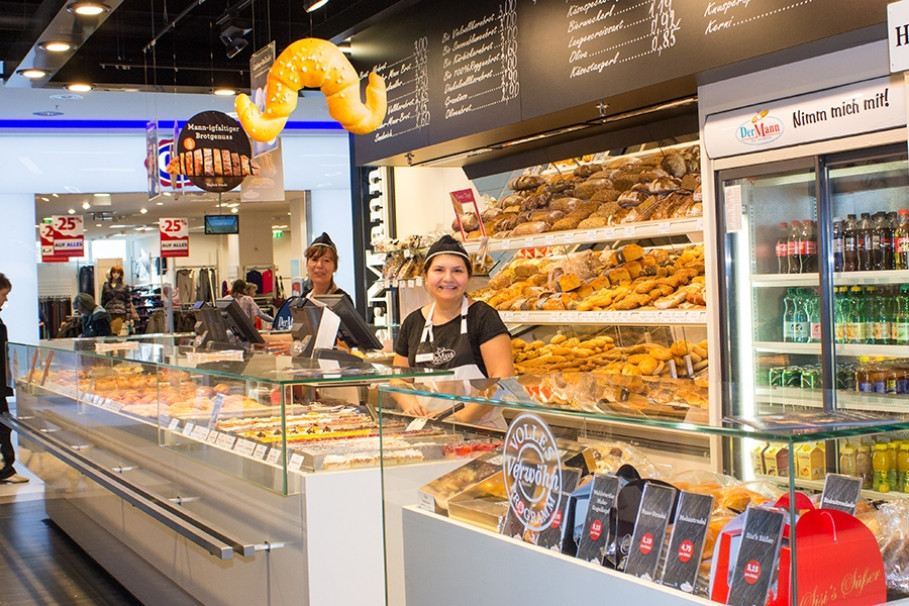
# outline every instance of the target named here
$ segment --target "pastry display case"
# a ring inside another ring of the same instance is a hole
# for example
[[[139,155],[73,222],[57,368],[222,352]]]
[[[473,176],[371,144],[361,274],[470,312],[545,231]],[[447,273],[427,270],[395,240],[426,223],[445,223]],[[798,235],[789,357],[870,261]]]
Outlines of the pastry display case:
[[[455,408],[475,404],[500,407],[511,425],[502,447],[482,453],[412,492],[399,520],[404,532],[389,532],[385,543],[389,560],[402,559],[407,581],[406,588],[389,587],[390,596],[400,591],[398,603],[485,604],[581,601],[605,592],[618,602],[644,601],[655,604],[692,604],[720,602],[761,576],[746,560],[740,569],[735,550],[745,550],[742,527],[767,512],[779,517],[780,548],[765,561],[760,550],[754,552],[770,576],[768,604],[804,604],[813,595],[869,592],[855,603],[878,603],[909,598],[909,578],[898,554],[909,547],[907,500],[863,485],[862,471],[828,468],[824,452],[870,445],[874,452],[901,447],[909,436],[909,420],[878,413],[859,416],[819,411],[799,416],[759,415],[717,421],[561,405],[511,379],[471,383],[435,381],[434,390],[400,384],[380,386],[380,414],[401,397],[436,398]],[[644,501],[668,489],[667,523],[648,538],[642,532],[658,501]],[[721,451],[730,442],[753,455],[744,466],[722,466]],[[695,457],[684,446],[693,438],[704,439],[710,447]],[[821,571],[819,549],[840,558]],[[393,485],[402,468],[384,468],[385,485]],[[601,501],[611,480],[617,488],[613,501]],[[689,522],[701,521],[704,534],[690,534]],[[675,567],[691,561],[684,583]],[[893,467],[894,485],[909,469]],[[882,473],[884,455],[875,457],[872,468]],[[650,568],[640,568],[642,555],[652,554]],[[842,555],[847,543],[862,557]],[[862,590],[856,583],[856,570],[868,582]],[[513,583],[515,578],[547,580],[543,582]],[[484,554],[480,557],[455,557],[451,554]],[[537,523],[549,513],[548,526]],[[704,509],[694,516],[699,498]]]
[[[141,340],[83,339],[9,345],[10,369],[17,400],[17,416],[1,419],[19,433],[20,459],[46,483],[48,515],[145,603],[216,603],[319,604],[337,600],[341,603],[383,604],[385,568],[382,556],[382,507],[379,460],[409,464],[411,489],[458,463],[484,439],[438,424],[415,428],[402,418],[381,433],[375,412],[375,385],[392,380],[426,380],[449,373],[395,368],[357,358],[313,359],[238,350],[201,350],[154,338]],[[343,582],[350,565],[358,569],[358,585]],[[356,550],[338,550],[339,544],[360,545]]]

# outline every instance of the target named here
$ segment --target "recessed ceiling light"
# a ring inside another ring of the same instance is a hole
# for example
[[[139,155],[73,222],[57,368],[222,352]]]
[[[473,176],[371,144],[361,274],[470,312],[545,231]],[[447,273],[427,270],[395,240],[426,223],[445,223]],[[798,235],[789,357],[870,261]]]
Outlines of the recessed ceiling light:
[[[155,205],[161,206],[165,205],[163,204],[165,203],[160,201],[155,203],[157,204]]]
[[[32,79],[40,79],[46,77],[49,73],[45,70],[34,68],[29,68],[27,69],[19,70],[17,73],[27,78]]]
[[[85,98],[81,95],[70,93],[60,93],[49,96],[49,98],[53,100],[66,101],[77,100],[81,100]]]
[[[110,10],[108,6],[100,2],[81,1],[79,2],[75,2],[67,6],[67,10],[75,14],[82,16],[96,16]]]
[[[108,193],[94,193],[93,196],[96,197],[110,197],[110,194]]]
[[[99,228],[103,226],[102,225],[101,223],[96,223],[95,226]]]
[[[238,213],[238,208],[234,207],[235,208],[231,208],[231,213]]]
[[[49,52],[67,52],[74,47],[68,42],[60,40],[52,40],[39,43],[38,46],[42,49]]]
[[[147,214],[148,211],[146,207],[145,209],[144,207],[140,209],[140,213],[143,214]]]
[[[217,88],[219,89],[214,89],[213,94],[217,96],[232,96],[236,94],[236,92],[234,89],[224,88]]]
[[[91,84],[83,83],[72,83],[67,86],[67,90],[74,92],[86,92],[90,91],[94,88]]]
[[[76,213],[75,209],[70,208],[70,209],[67,210],[67,213],[72,215]]]
[[[45,111],[33,112],[33,115],[45,117],[52,117],[64,115],[63,112],[58,111],[54,110],[47,110]]]
[[[82,208],[87,210],[88,209],[92,206],[91,205],[87,200],[83,202],[82,207]]]
[[[45,197],[43,197],[39,198],[43,201],[48,202],[50,201],[49,198]]]

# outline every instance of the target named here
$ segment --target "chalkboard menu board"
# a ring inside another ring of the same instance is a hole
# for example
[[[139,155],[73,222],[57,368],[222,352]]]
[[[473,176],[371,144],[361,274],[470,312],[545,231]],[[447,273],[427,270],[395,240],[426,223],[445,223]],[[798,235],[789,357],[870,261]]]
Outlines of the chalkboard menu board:
[[[387,22],[369,28],[353,38],[353,58],[364,73],[373,68],[385,77],[389,87],[389,112],[384,126],[374,133],[355,138],[357,164],[375,162],[405,152],[548,115],[585,104],[608,103],[610,97],[809,42],[886,22],[886,0],[591,0],[474,0],[467,2],[423,0]],[[665,101],[679,96],[667,87]]]

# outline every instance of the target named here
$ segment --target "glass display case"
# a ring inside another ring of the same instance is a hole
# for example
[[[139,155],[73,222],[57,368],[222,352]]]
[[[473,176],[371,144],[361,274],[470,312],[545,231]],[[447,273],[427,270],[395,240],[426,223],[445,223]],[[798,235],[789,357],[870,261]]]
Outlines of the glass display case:
[[[526,389],[519,379],[504,379],[472,383],[436,381],[434,389],[399,384],[380,387],[380,425],[401,397],[434,398],[453,408],[487,405],[501,409],[510,426],[501,448],[473,453],[461,466],[413,491],[402,515],[403,532],[386,532],[386,558],[404,561],[406,588],[388,587],[393,603],[477,604],[574,602],[607,592],[616,603],[688,604],[719,600],[762,577],[769,582],[769,604],[800,604],[835,588],[856,595],[855,567],[874,580],[863,589],[876,592],[867,604],[909,596],[909,581],[899,553],[909,545],[904,529],[909,517],[906,499],[882,500],[880,491],[862,490],[863,469],[851,468],[838,475],[827,464],[826,451],[871,446],[875,452],[902,445],[909,434],[909,421],[881,414],[856,418],[819,410],[799,416],[755,415],[716,422],[613,411],[594,411]],[[781,544],[776,556],[763,561],[763,574],[735,554],[745,552],[742,525],[768,511],[779,515]],[[658,517],[645,502],[651,484],[674,495],[662,526],[646,538],[646,517]],[[723,470],[720,453],[729,442],[752,456],[741,465],[736,458]],[[690,532],[687,523],[700,519],[706,533],[683,548],[673,535]],[[860,559],[841,553],[847,535],[865,548]],[[386,499],[395,489],[395,477],[403,468],[383,469]],[[680,582],[671,564],[693,561],[687,584]],[[819,550],[840,554],[824,571],[818,570]],[[711,499],[700,517],[690,514],[697,498]],[[883,473],[881,455],[867,460],[871,473]],[[601,501],[611,477],[617,487],[612,501]],[[894,486],[909,470],[906,465],[892,470]],[[650,568],[640,568],[642,555],[652,554]],[[820,517],[831,520],[820,531],[813,522]],[[549,524],[534,528],[535,522],[550,513]],[[707,447],[695,456],[690,445],[700,443]],[[598,525],[595,512],[608,512]],[[598,551],[589,547],[602,536]]]
[[[790,407],[909,412],[905,399],[909,384],[905,371],[909,354],[909,272],[909,222],[907,154],[903,144],[769,163],[755,159],[746,167],[719,172],[717,206],[721,220],[721,275],[725,275],[723,299],[729,301],[722,328],[731,346],[724,363],[724,404],[729,414],[743,414]]]

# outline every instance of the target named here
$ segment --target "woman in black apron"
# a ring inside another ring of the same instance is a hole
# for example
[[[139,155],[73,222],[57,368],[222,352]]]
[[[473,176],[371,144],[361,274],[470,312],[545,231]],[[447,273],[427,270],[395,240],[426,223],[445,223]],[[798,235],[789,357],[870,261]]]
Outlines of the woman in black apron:
[[[394,366],[454,370],[454,380],[511,377],[513,373],[510,334],[496,311],[486,303],[470,300],[466,295],[468,281],[471,275],[470,259],[463,246],[447,234],[431,245],[425,260],[423,271],[425,288],[433,298],[432,303],[409,314],[402,323],[395,349]],[[501,409],[477,404],[469,404],[452,418],[458,421],[505,429],[505,424]],[[434,412],[436,407],[443,409],[451,407],[451,403],[438,399],[401,398],[397,401],[405,413],[417,416],[425,416]]]

